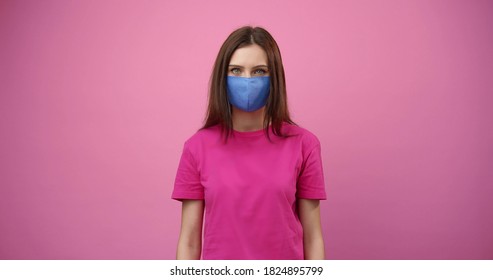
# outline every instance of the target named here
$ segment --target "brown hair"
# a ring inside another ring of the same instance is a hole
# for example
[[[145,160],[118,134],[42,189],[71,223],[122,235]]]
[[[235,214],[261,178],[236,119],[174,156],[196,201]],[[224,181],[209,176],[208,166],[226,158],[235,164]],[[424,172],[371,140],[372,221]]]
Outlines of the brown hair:
[[[215,61],[211,77],[209,83],[208,107],[205,120],[205,124],[199,130],[204,129],[219,124],[221,125],[222,133],[225,137],[226,142],[233,128],[230,103],[228,101],[226,85],[226,79],[229,63],[232,56],[236,49],[250,45],[255,44],[259,45],[267,54],[269,72],[270,74],[270,93],[266,105],[263,125],[264,131],[270,141],[268,130],[269,123],[272,123],[272,132],[276,135],[282,137],[290,137],[281,132],[281,127],[283,121],[297,126],[290,118],[287,103],[286,85],[283,65],[279,48],[273,37],[265,29],[258,27],[244,26],[232,32],[221,47]]]

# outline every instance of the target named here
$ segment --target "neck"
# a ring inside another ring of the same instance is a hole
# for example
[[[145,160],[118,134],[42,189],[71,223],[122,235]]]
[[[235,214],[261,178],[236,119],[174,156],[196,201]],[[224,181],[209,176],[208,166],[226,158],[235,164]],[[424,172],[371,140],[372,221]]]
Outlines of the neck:
[[[253,112],[246,112],[238,109],[232,106],[232,113],[233,129],[237,131],[243,131],[241,132],[259,130],[263,128],[264,113],[265,107]]]

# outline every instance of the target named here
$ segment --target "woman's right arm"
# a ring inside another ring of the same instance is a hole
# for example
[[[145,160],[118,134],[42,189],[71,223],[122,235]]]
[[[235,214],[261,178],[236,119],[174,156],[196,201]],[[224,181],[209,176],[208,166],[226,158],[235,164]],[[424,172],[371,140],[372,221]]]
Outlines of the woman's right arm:
[[[202,225],[204,209],[204,200],[182,200],[182,212],[181,227],[177,250],[176,259],[179,260],[199,260],[201,256],[202,238]]]

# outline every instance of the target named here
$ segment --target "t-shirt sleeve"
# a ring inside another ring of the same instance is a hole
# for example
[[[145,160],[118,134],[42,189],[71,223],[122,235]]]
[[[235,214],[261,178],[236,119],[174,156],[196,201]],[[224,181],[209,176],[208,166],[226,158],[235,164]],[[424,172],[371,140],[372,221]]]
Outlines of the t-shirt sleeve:
[[[323,168],[322,160],[321,155],[321,147],[320,142],[316,141],[316,144],[308,152],[304,157],[297,183],[297,190],[296,197],[306,199],[314,199],[325,200],[326,198],[325,186]]]
[[[172,199],[178,200],[180,201],[186,199],[204,199],[204,189],[201,183],[200,178],[200,174],[197,167],[197,163],[191,152],[189,147],[188,142],[185,142],[180,160],[175,179],[173,192],[172,193]]]

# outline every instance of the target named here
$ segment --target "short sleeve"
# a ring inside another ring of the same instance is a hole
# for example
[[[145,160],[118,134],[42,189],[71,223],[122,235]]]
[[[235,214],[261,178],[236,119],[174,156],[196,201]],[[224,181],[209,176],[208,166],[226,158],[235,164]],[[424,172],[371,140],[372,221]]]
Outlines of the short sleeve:
[[[178,200],[180,201],[184,199],[204,199],[204,189],[201,183],[200,178],[200,174],[197,167],[196,161],[193,156],[191,152],[187,142],[185,142],[180,160],[175,179],[173,192],[172,195],[172,199]]]
[[[296,197],[306,199],[315,199],[324,200],[326,199],[325,184],[324,179],[323,166],[321,156],[321,144],[317,141],[316,145],[308,152],[304,158],[298,178],[297,187]]]

